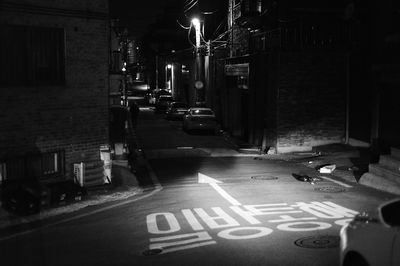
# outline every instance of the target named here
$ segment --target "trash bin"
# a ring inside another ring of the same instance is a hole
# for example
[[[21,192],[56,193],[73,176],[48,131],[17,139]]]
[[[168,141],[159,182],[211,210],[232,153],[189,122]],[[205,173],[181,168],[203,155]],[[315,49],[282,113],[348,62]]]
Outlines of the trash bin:
[[[33,179],[26,179],[4,180],[2,184],[1,191],[1,195],[2,205],[4,209],[12,213],[23,216],[33,214],[40,212],[41,204],[41,185],[37,180]]]

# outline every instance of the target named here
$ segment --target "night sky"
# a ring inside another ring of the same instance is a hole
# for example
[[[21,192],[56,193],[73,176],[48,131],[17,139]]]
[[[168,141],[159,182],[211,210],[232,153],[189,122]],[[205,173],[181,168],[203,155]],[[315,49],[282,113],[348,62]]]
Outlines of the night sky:
[[[177,8],[182,8],[178,5],[174,4],[175,0],[165,0],[161,1],[149,0],[110,0],[110,14],[112,18],[120,19],[122,25],[128,27],[130,35],[136,38],[140,38],[147,31],[148,27],[156,21],[158,16],[162,14],[164,9],[169,5],[177,6]]]
[[[207,18],[208,22],[213,24],[214,20],[218,20],[215,24],[220,22],[221,18],[227,11],[227,0],[199,0],[195,6],[186,13],[183,12],[185,4],[191,0],[166,0],[160,1],[144,0],[140,1],[136,0],[110,0],[110,14],[112,18],[115,18],[120,20],[122,26],[128,27],[130,36],[136,39],[140,39],[148,31],[150,26],[155,24],[158,20],[165,27],[165,23],[169,24],[170,27],[180,30],[181,28],[176,21],[177,19],[184,26],[189,26],[190,17],[197,13],[219,11],[212,15],[208,15]]]

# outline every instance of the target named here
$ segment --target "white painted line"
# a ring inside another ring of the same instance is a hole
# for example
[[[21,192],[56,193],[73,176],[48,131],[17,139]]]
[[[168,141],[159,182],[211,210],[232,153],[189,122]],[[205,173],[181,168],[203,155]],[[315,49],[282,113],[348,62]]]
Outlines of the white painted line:
[[[216,179],[210,177],[206,175],[199,173],[198,174],[198,183],[222,183],[222,182]]]
[[[195,149],[193,147],[187,146],[178,146],[180,147],[176,147],[176,149]]]
[[[184,216],[194,231],[197,231],[204,230],[203,226],[202,226],[193,213],[190,209],[182,209],[181,211]]]
[[[105,207],[86,213],[72,217],[68,218],[52,223],[50,223],[40,227],[26,231],[21,232],[8,236],[1,238],[0,237],[0,242],[2,241],[11,239],[20,236],[26,235],[33,232],[46,228],[53,226],[62,224],[79,219],[95,214],[112,209],[118,207],[137,201],[144,199],[148,197],[152,196],[162,190],[162,186],[155,189],[155,190],[148,194],[129,200],[121,202]]]
[[[192,244],[184,246],[177,247],[168,249],[167,250],[163,250],[161,254],[163,254],[178,251],[188,249],[204,246],[218,243],[215,241],[206,241],[208,242],[204,242]]]
[[[263,237],[272,233],[273,231],[272,229],[265,227],[241,227],[237,228],[233,228],[227,229],[218,233],[218,236],[225,239],[232,240],[242,240],[258,238]],[[258,231],[258,232],[246,234],[237,234],[239,235],[232,234],[232,232],[236,232],[238,231],[245,231],[243,232],[250,231]]]
[[[222,196],[227,200],[233,205],[235,206],[239,206],[242,204],[232,197],[217,184],[218,183],[222,183],[222,182],[206,175],[199,173],[198,174],[198,183],[207,183],[212,187]]]
[[[225,191],[216,183],[209,183],[218,193],[228,201],[234,206],[239,206],[242,204],[238,201],[232,197]]]
[[[202,232],[185,234],[184,234],[154,238],[150,238],[150,242],[153,242],[149,246],[149,250],[156,249],[161,249],[162,253],[166,253],[181,250],[199,247],[205,245],[216,244],[216,241],[213,241],[211,236],[205,231]],[[161,242],[166,241],[168,242]]]
[[[339,181],[333,179],[328,177],[323,176],[319,176],[319,177],[324,179],[335,183],[347,188],[352,188],[352,186]]]
[[[202,208],[194,208],[194,210],[197,214],[210,229],[216,229],[220,228],[231,227],[240,226],[239,222],[238,222],[232,217],[225,212],[222,208],[218,207],[212,207],[213,212],[217,215],[212,215],[208,213]]]

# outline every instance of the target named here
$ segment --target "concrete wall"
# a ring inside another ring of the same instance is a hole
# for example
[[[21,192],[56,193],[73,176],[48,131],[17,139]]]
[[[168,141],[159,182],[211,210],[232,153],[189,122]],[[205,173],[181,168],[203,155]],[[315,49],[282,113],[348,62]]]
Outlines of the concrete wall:
[[[41,152],[57,150],[65,150],[66,177],[70,179],[73,162],[86,162],[99,160],[99,145],[108,143],[108,62],[109,46],[108,0],[83,1],[77,0],[24,0],[12,0],[0,3],[0,24],[37,26],[63,28],[65,33],[65,84],[57,86],[1,87],[0,108],[0,159],[23,155],[30,152]]]

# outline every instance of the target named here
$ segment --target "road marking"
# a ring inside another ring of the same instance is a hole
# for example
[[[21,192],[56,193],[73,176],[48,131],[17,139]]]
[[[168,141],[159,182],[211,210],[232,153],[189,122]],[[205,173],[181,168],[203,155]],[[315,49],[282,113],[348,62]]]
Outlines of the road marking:
[[[208,233],[209,232],[203,232],[184,234],[154,238],[150,238],[151,245],[150,243],[149,249],[161,249],[162,253],[166,253],[203,246],[205,245],[216,244],[216,240],[215,242]]]
[[[203,208],[194,208],[194,210],[199,217],[205,222],[210,229],[224,228],[227,227],[239,226],[240,225],[235,219],[230,216],[224,211],[219,207],[213,207],[212,209],[216,215],[212,216],[207,213]]]
[[[146,217],[146,221],[148,229],[148,232],[154,234],[164,234],[173,233],[178,231],[181,229],[179,225],[178,221],[174,215],[175,214],[169,213],[152,213]],[[169,228],[165,229],[159,229],[157,221],[157,217],[161,217],[165,218],[163,220],[167,222]]]
[[[251,239],[263,237],[272,233],[273,231],[272,229],[265,227],[240,227],[236,228],[233,228],[224,230],[218,233],[218,236],[225,239],[232,240],[236,240]],[[235,235],[231,233],[235,232],[239,232],[241,231],[245,231],[243,232],[250,231],[259,231],[251,234],[241,234]]]
[[[198,183],[206,183],[210,185],[212,187],[223,197],[228,201],[234,206],[238,206],[243,205],[231,196],[217,184],[222,182],[203,174],[199,173],[198,174]]]
[[[146,220],[148,232],[152,235],[149,246],[150,249],[162,249],[161,254],[204,246],[213,244],[217,244],[217,239],[211,237],[207,230],[222,230],[217,233],[217,237],[233,241],[254,239],[268,236],[276,230],[286,232],[304,232],[325,230],[331,228],[333,225],[342,226],[349,223],[358,212],[347,208],[329,201],[319,202],[313,201],[311,202],[295,202],[294,204],[284,203],[272,203],[251,205],[231,206],[225,207],[243,219],[242,222],[220,207],[183,209],[181,211],[185,220],[180,220],[172,213],[155,213],[147,215]],[[211,184],[221,183],[219,181],[203,175],[199,177],[203,183],[216,182]],[[260,224],[268,224],[266,227],[262,226],[247,226],[241,223],[244,221],[251,225]],[[262,216],[267,217],[262,222],[254,217]],[[318,219],[327,219],[331,221],[318,221]],[[187,228],[192,229],[191,233],[186,232]],[[161,219],[155,219],[160,216]]]
[[[214,183],[222,183],[222,182],[203,174],[199,173],[198,174],[198,183],[209,183],[207,184]]]
[[[324,179],[335,183],[345,187],[348,188],[352,188],[352,186],[350,185],[348,185],[344,183],[333,179],[325,176],[319,176],[319,177]]]
[[[292,222],[294,223],[289,223],[279,224],[277,227],[278,229],[283,231],[302,232],[309,231],[322,230],[330,228],[332,225],[328,223],[322,222]],[[301,227],[305,225],[308,227]],[[313,227],[309,226],[311,225],[315,226]],[[300,227],[296,227],[299,226],[300,224]]]
[[[194,231],[199,231],[204,230],[203,226],[200,223],[195,216],[193,212],[189,209],[181,209],[182,213]]]
[[[336,224],[340,226],[343,226],[349,224],[351,222],[352,218],[346,218],[348,219],[344,219],[335,221],[335,225]]]

